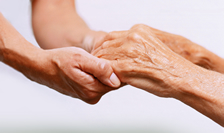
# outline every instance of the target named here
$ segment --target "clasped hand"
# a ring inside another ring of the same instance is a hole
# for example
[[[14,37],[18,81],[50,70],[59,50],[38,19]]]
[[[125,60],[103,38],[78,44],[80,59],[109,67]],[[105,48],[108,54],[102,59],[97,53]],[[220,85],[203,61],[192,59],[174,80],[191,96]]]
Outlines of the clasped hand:
[[[136,25],[127,31],[117,31],[109,33],[105,38],[105,39],[97,44],[99,47],[92,51],[92,54],[100,58],[110,60],[110,63],[114,70],[116,74],[120,79],[123,83],[128,84],[147,91],[154,94],[158,96],[167,97],[174,97],[173,94],[177,93],[176,89],[181,83],[181,77],[184,77],[185,73],[184,74],[183,69],[187,70],[190,69],[191,63],[175,53],[171,50],[157,38],[150,27],[143,25]]]
[[[64,94],[69,95],[73,97],[78,98],[88,103],[93,104],[97,103],[104,94],[110,91],[116,89],[120,85],[120,81],[118,80],[116,76],[113,72],[113,70],[107,61],[98,58],[93,56],[81,48],[70,47],[66,48],[63,48],[48,50],[45,52],[47,56],[48,63],[50,59],[49,68],[52,70],[47,71],[47,77],[45,73],[46,80],[52,80],[45,84]]]

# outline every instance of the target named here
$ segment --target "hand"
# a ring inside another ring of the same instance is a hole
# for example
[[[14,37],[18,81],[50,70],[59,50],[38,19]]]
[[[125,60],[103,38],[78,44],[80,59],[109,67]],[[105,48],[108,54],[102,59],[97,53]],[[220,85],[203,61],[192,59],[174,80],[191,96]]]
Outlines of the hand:
[[[224,77],[222,74],[207,70],[197,66],[175,53],[171,50],[157,38],[150,27],[143,25],[136,25],[128,31],[114,32],[110,33],[105,37],[105,41],[97,49],[93,51],[93,55],[102,58],[110,60],[111,65],[122,82],[126,83],[145,90],[158,96],[175,98],[190,106],[223,126],[224,124],[223,112],[224,108],[223,100],[224,88],[223,90],[224,82]]]
[[[172,34],[167,32],[161,31],[157,29],[150,27],[152,31],[156,36],[159,39],[165,44],[172,50],[176,53],[195,64],[207,69],[219,72],[224,73],[224,69],[223,68],[224,62],[222,58],[216,55],[210,51],[203,47],[193,42],[186,38],[179,35]]]
[[[98,58],[91,55],[82,49],[73,47],[67,48],[62,48],[50,50],[45,51],[45,59],[44,57],[45,62],[40,63],[45,65],[41,67],[44,69],[41,71],[42,75],[39,82],[48,86],[62,93],[73,97],[78,98],[88,103],[93,104],[97,103],[104,94],[119,87],[120,85],[120,81],[113,72],[113,70],[107,61]],[[33,78],[38,77],[37,75]],[[37,81],[36,79],[33,80]]]
[[[99,47],[100,44],[97,42],[101,42],[103,41],[105,37],[108,33],[101,31],[95,31],[91,30],[85,34],[84,37],[83,41],[82,42],[82,48],[88,52],[91,52],[98,47]]]
[[[27,77],[32,80],[41,84],[45,85],[62,93],[74,97],[79,98],[85,102],[93,104],[98,102],[102,96],[104,94],[119,87],[120,85],[120,81],[113,72],[113,70],[107,61],[98,58],[93,56],[82,49],[73,47],[61,48],[50,50],[44,50],[36,47],[30,43],[17,32],[14,28],[4,17],[4,16],[0,13],[0,54],[0,61],[12,67],[22,73]]]
[[[176,53],[180,55],[186,59],[194,63],[195,64],[199,65],[208,69],[210,68],[209,63],[203,60],[203,59],[207,50],[201,46],[191,41],[186,38],[179,35],[172,34],[167,32],[161,31],[157,29],[150,27],[152,31],[156,36],[159,39],[165,44],[172,50]]]
[[[110,33],[106,36],[103,44],[91,53],[100,58],[106,59],[111,61],[111,65],[121,81],[128,84],[132,85],[138,88],[141,88],[156,95],[166,97],[170,97],[177,92],[176,90],[181,83],[181,79],[183,78],[187,71],[193,71],[194,65],[180,56],[175,53],[171,50],[158,39],[153,32],[150,27],[143,25],[137,25],[132,28],[128,31],[114,32]]]
[[[216,61],[217,60],[219,59],[220,60],[219,63],[220,65],[220,61],[223,62],[223,60],[216,56],[212,53],[203,47],[191,41],[184,37],[166,32],[150,27],[147,28],[150,28],[152,33],[161,41],[166,45],[173,51],[188,60],[195,64],[205,68],[208,69],[214,70],[219,72],[223,72],[223,70],[222,69],[218,69],[214,62],[214,59],[211,59],[211,57],[214,57]],[[137,26],[141,26],[141,24],[137,24],[139,25],[135,25],[135,27]],[[95,50],[97,48],[96,46]],[[102,45],[102,40],[101,43]],[[98,46],[99,48],[99,43]]]

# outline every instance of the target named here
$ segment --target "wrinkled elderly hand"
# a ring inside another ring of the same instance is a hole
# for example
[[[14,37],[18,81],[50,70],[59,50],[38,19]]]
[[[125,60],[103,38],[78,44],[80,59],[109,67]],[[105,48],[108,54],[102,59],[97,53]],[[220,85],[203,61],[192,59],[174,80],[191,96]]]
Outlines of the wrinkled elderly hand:
[[[194,65],[180,56],[175,53],[171,50],[158,39],[150,27],[143,25],[136,25],[128,31],[112,32],[107,35],[102,45],[92,52],[92,54],[100,58],[110,60],[112,66],[115,72],[118,76],[122,82],[129,84],[138,88],[141,88],[156,95],[166,97],[170,97],[175,93],[177,93],[176,89],[181,83],[180,78],[184,77],[188,70],[189,72],[192,65]]]
[[[214,63],[213,59],[210,58],[214,56],[215,55],[203,47],[182,36],[173,34],[166,32],[150,27],[152,31],[156,36],[159,39],[171,49],[171,50],[180,55],[186,59],[197,65],[201,66],[208,69],[217,70],[214,65],[213,63]],[[215,57],[216,59],[218,58],[216,57]]]
[[[179,100],[190,106],[213,120],[223,126],[224,126],[224,119],[223,115],[224,109],[224,88],[223,90],[224,82],[224,78],[223,74],[207,70],[192,63],[172,51],[163,43],[156,36],[153,32],[152,28],[144,25],[136,25],[128,31],[114,32],[108,34],[100,47],[93,51],[93,55],[109,60],[115,72],[123,83],[126,83],[145,90],[158,96],[167,97],[171,97]]]

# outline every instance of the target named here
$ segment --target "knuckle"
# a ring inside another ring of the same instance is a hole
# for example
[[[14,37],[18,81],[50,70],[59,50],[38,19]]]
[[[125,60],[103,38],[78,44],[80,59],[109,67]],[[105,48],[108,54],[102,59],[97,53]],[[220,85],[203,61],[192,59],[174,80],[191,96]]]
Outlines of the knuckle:
[[[110,43],[108,42],[110,41],[105,41],[104,43],[103,41],[102,48],[103,49],[104,49],[108,47]]]
[[[86,95],[86,99],[90,101],[94,99],[99,95],[93,92],[87,92]]]
[[[66,59],[70,61],[68,62],[82,62],[83,59],[83,55],[81,53],[77,52],[78,53],[73,53],[71,57],[69,59],[69,57]]]
[[[138,32],[133,32],[129,33],[127,38],[130,40],[135,41],[139,40],[140,36]]]
[[[133,57],[134,55],[135,57],[136,49],[133,47],[129,47],[127,48],[128,54],[131,54],[129,56]]]
[[[113,31],[108,33],[107,33],[104,39],[107,40],[112,40],[110,39],[114,37],[112,36],[117,32]]]
[[[86,85],[90,85],[94,83],[96,79],[91,75],[88,74],[84,74],[86,75],[80,76],[80,80],[84,82],[85,84]]]
[[[109,63],[105,62],[100,62],[98,63],[99,71],[97,74],[98,74],[98,77],[103,77],[104,75],[107,76],[106,74],[110,72],[110,69],[112,72],[111,65],[110,67]]]
[[[137,24],[133,26],[132,29],[146,29],[144,28],[149,27],[143,24]]]
[[[122,62],[124,61],[120,62],[119,62],[117,67],[120,69],[117,69],[117,71],[119,75],[118,75],[122,82],[123,81],[124,81],[125,78],[124,77],[128,75],[126,74],[129,74],[135,70],[134,66],[129,64],[131,64],[131,62],[130,61],[126,62]]]
[[[84,101],[91,104],[95,104],[96,102],[94,101],[98,101],[98,100],[100,96],[97,92],[94,92],[88,91],[85,93],[85,97],[83,99]]]
[[[110,65],[105,61],[103,62],[101,62],[98,64],[100,68],[100,70],[106,71],[110,69]]]
[[[150,33],[153,32],[153,28],[150,27],[146,25],[142,24],[138,24],[134,26],[131,28],[135,31],[142,33],[146,31]]]

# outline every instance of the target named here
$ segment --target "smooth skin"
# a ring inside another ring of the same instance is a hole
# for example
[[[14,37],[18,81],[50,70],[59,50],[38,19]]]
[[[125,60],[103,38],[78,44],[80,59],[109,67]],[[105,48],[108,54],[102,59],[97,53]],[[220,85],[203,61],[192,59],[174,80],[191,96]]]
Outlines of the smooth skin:
[[[91,55],[83,49],[75,47],[60,48],[56,49],[48,50],[44,50],[36,47],[23,38],[5,18],[1,13],[0,16],[0,61],[14,68],[24,74],[28,78],[34,81],[47,86],[57,91],[75,98],[78,98],[88,103],[93,104],[97,103],[104,94],[110,91],[115,89],[120,86],[120,81],[114,73],[112,68],[107,61],[98,58]]]
[[[78,65],[81,67],[77,69],[77,71],[72,71],[77,78],[73,79],[76,83],[77,89],[74,91],[85,90],[98,90],[108,92],[108,91],[103,84],[116,88],[120,86],[120,81],[114,73],[107,61],[97,58],[88,53],[93,49],[95,42],[103,39],[106,34],[105,32],[91,30],[78,14],[77,14],[74,0],[32,0],[32,21],[33,31],[36,39],[40,47],[44,49],[52,49],[66,47],[72,47],[73,51],[75,51],[74,59],[68,55],[66,58],[62,53],[58,58],[60,58],[64,57],[64,62],[60,63],[65,67],[70,64],[79,62],[76,66]],[[91,88],[85,87],[82,89],[78,88],[90,84],[93,86]],[[68,52],[69,54],[68,48],[64,48],[64,53]],[[83,79],[81,75],[85,76]],[[69,56],[70,60],[67,59]],[[109,90],[114,90],[110,88]],[[97,86],[101,85],[102,87]],[[79,64],[83,64],[81,66]],[[101,70],[104,69],[104,71]]]
[[[131,85],[161,97],[170,97],[175,98],[181,101],[207,116],[222,126],[224,126],[224,75],[216,72],[205,69],[194,64],[172,51],[172,50],[159,39],[158,39],[154,33],[153,29],[145,25],[137,25],[126,31],[122,31],[112,32],[108,34],[102,44],[97,49],[92,52],[92,54],[100,58],[109,60],[115,72],[123,83]]]
[[[94,44],[100,40],[104,38],[107,33],[106,32],[98,31],[91,30],[84,21],[78,14],[76,11],[75,5],[75,1],[73,0],[33,0],[32,3],[32,21],[33,31],[36,39],[39,45],[44,49],[48,49],[64,47],[70,47],[72,46],[79,47],[89,52],[94,48]]]

